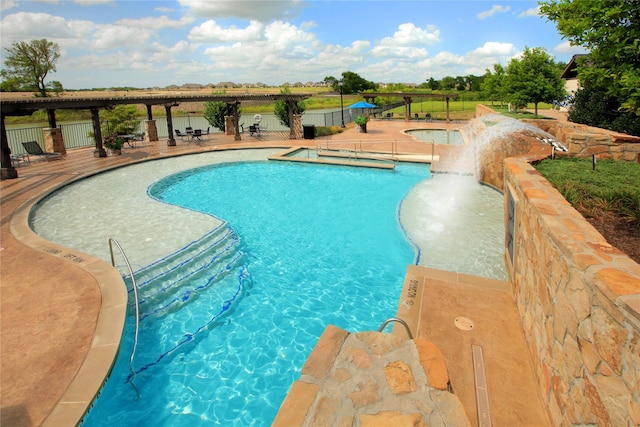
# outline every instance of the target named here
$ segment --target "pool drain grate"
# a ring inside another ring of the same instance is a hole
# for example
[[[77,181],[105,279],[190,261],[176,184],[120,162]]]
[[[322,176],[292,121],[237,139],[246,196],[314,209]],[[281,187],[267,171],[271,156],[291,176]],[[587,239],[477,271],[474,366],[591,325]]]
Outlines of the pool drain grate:
[[[477,345],[472,345],[472,351],[475,385],[478,419],[478,427],[492,427],[491,414],[489,404],[486,376],[482,347]]]

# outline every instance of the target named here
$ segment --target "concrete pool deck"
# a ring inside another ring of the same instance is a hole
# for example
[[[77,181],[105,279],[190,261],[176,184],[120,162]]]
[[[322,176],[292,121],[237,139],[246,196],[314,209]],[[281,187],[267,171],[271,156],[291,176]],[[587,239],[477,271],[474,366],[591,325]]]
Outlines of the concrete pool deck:
[[[125,149],[122,156],[95,159],[91,148],[70,150],[64,160],[45,162],[32,161],[31,165],[18,168],[19,179],[1,181],[0,237],[1,315],[1,424],[17,426],[75,424],[77,414],[85,411],[87,395],[96,391],[81,390],[74,381],[82,369],[92,369],[85,363],[93,344],[114,336],[95,336],[98,325],[105,320],[100,317],[101,304],[110,296],[100,286],[100,277],[115,281],[114,271],[103,263],[95,263],[74,251],[49,244],[28,230],[26,218],[31,205],[54,187],[103,170],[145,160],[200,152],[244,148],[290,147],[294,145],[314,147],[327,143],[333,147],[365,145],[372,150],[390,150],[392,141],[396,151],[431,155],[431,145],[418,142],[401,131],[410,128],[443,128],[443,123],[371,121],[366,134],[358,134],[353,127],[331,138],[311,140],[289,140],[287,133],[274,133],[259,139],[243,135],[244,141],[234,141],[232,136],[216,135],[198,145],[177,141],[177,147],[166,147],[166,139],[131,149]],[[494,377],[504,385],[491,390],[492,412],[497,422],[505,414],[516,413],[522,423],[509,425],[543,425],[547,423],[528,423],[545,412],[527,397],[515,402],[520,392],[536,382],[529,365],[529,351],[519,345],[508,351],[511,329],[504,327],[507,323],[517,331],[521,327],[517,318],[506,320],[495,313],[516,314],[512,293],[504,289],[496,299],[495,289],[467,286],[465,281],[442,280],[433,283],[439,287],[433,298],[424,298],[426,316],[419,321],[418,336],[432,340],[441,348],[448,366],[454,390],[460,398],[472,424],[476,426],[473,376],[469,376],[467,361],[470,355],[458,351],[456,346],[469,343],[469,339],[450,342],[446,328],[434,329],[434,325],[445,325],[438,318],[464,312],[486,331],[495,331],[496,335],[474,335],[488,354],[495,354],[498,369]],[[450,307],[464,302],[469,304],[482,302],[483,310],[470,306]],[[435,146],[445,165],[448,149]],[[107,358],[93,354],[91,363],[105,363]],[[530,409],[531,413],[523,412],[522,403]],[[486,357],[488,375],[492,375],[489,362]],[[61,405],[61,398],[66,395],[68,399]],[[92,385],[100,379],[91,378]]]

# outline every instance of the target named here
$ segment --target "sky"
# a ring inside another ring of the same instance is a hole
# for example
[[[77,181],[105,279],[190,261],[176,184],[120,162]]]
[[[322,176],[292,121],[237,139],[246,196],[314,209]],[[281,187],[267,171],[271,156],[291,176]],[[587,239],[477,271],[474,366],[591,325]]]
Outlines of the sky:
[[[0,41],[3,61],[12,43],[44,38],[59,45],[61,54],[55,71],[46,80],[57,80],[67,89],[125,87],[150,88],[193,83],[206,85],[226,82],[276,85],[323,81],[328,76],[339,78],[344,71],[351,71],[374,83],[422,83],[432,77],[438,80],[445,76],[482,75],[496,63],[505,65],[527,47],[542,47],[559,62],[568,62],[573,54],[586,53],[583,49],[571,46],[559,33],[554,23],[539,15],[538,1],[518,0],[366,0],[163,0],[0,0]]]

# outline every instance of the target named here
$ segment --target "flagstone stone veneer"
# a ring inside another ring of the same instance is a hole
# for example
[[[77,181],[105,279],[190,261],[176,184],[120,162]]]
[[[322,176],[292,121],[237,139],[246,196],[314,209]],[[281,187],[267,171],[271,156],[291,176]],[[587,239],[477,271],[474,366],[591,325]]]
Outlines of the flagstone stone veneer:
[[[588,222],[562,196],[530,163],[548,156],[551,148],[532,137],[517,135],[511,138],[505,138],[481,153],[481,180],[505,192],[505,228],[509,233],[509,203],[513,204],[513,251],[505,250],[505,256],[514,295],[537,376],[540,390],[554,424],[560,426],[597,425],[602,426],[640,426],[640,265],[614,247]],[[599,158],[637,161],[640,138],[617,135],[597,129],[545,120],[541,121],[527,121],[551,133],[569,147],[569,155],[598,153]],[[507,157],[507,146],[529,147],[518,156]],[[484,106],[479,115],[489,113]]]
[[[526,161],[517,158],[505,160],[505,180],[507,191],[515,201],[515,226],[513,259],[507,260],[518,309],[537,373],[540,390],[557,425],[579,425],[590,424],[618,426],[640,425],[640,265],[612,246]]]
[[[274,422],[273,427],[314,426],[421,426],[438,425],[467,426],[471,425],[458,398],[447,390],[449,381],[446,366],[440,350],[430,342],[423,340],[407,340],[391,334],[375,332],[350,333],[329,324],[303,367],[300,379],[293,384]]]

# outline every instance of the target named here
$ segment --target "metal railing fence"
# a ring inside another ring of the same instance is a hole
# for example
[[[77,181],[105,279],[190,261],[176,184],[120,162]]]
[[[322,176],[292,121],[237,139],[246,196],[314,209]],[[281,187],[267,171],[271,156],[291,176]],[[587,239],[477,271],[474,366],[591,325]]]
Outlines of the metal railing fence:
[[[90,147],[94,145],[93,132],[93,125],[91,121],[72,123],[63,123],[59,125],[62,130],[65,147],[71,149]],[[356,116],[369,112],[363,109],[346,109],[323,113],[304,112],[301,119],[302,125],[328,126],[341,126],[343,115],[345,125],[352,122]],[[46,127],[35,127],[13,128],[7,129],[7,138],[12,154],[21,154],[26,153],[21,143],[29,141],[36,141],[45,150],[43,129]],[[218,133],[222,131],[210,125],[204,117],[200,116],[172,117],[173,128],[182,131],[188,127],[205,131],[208,127],[211,133]],[[264,130],[280,132],[289,131],[287,127],[281,124],[275,114],[262,114],[261,125]],[[159,138],[166,138],[168,134],[167,119],[163,117],[155,120]],[[254,124],[253,114],[241,114],[240,123],[244,125],[245,130],[248,131],[249,126]],[[145,119],[140,119],[136,132],[144,132],[144,125]],[[103,122],[103,128],[108,132],[109,126],[108,122]]]
[[[6,129],[8,143],[12,154],[26,154],[26,151],[22,145],[22,142],[35,141],[44,149],[44,136],[43,127],[30,127],[26,128]]]

